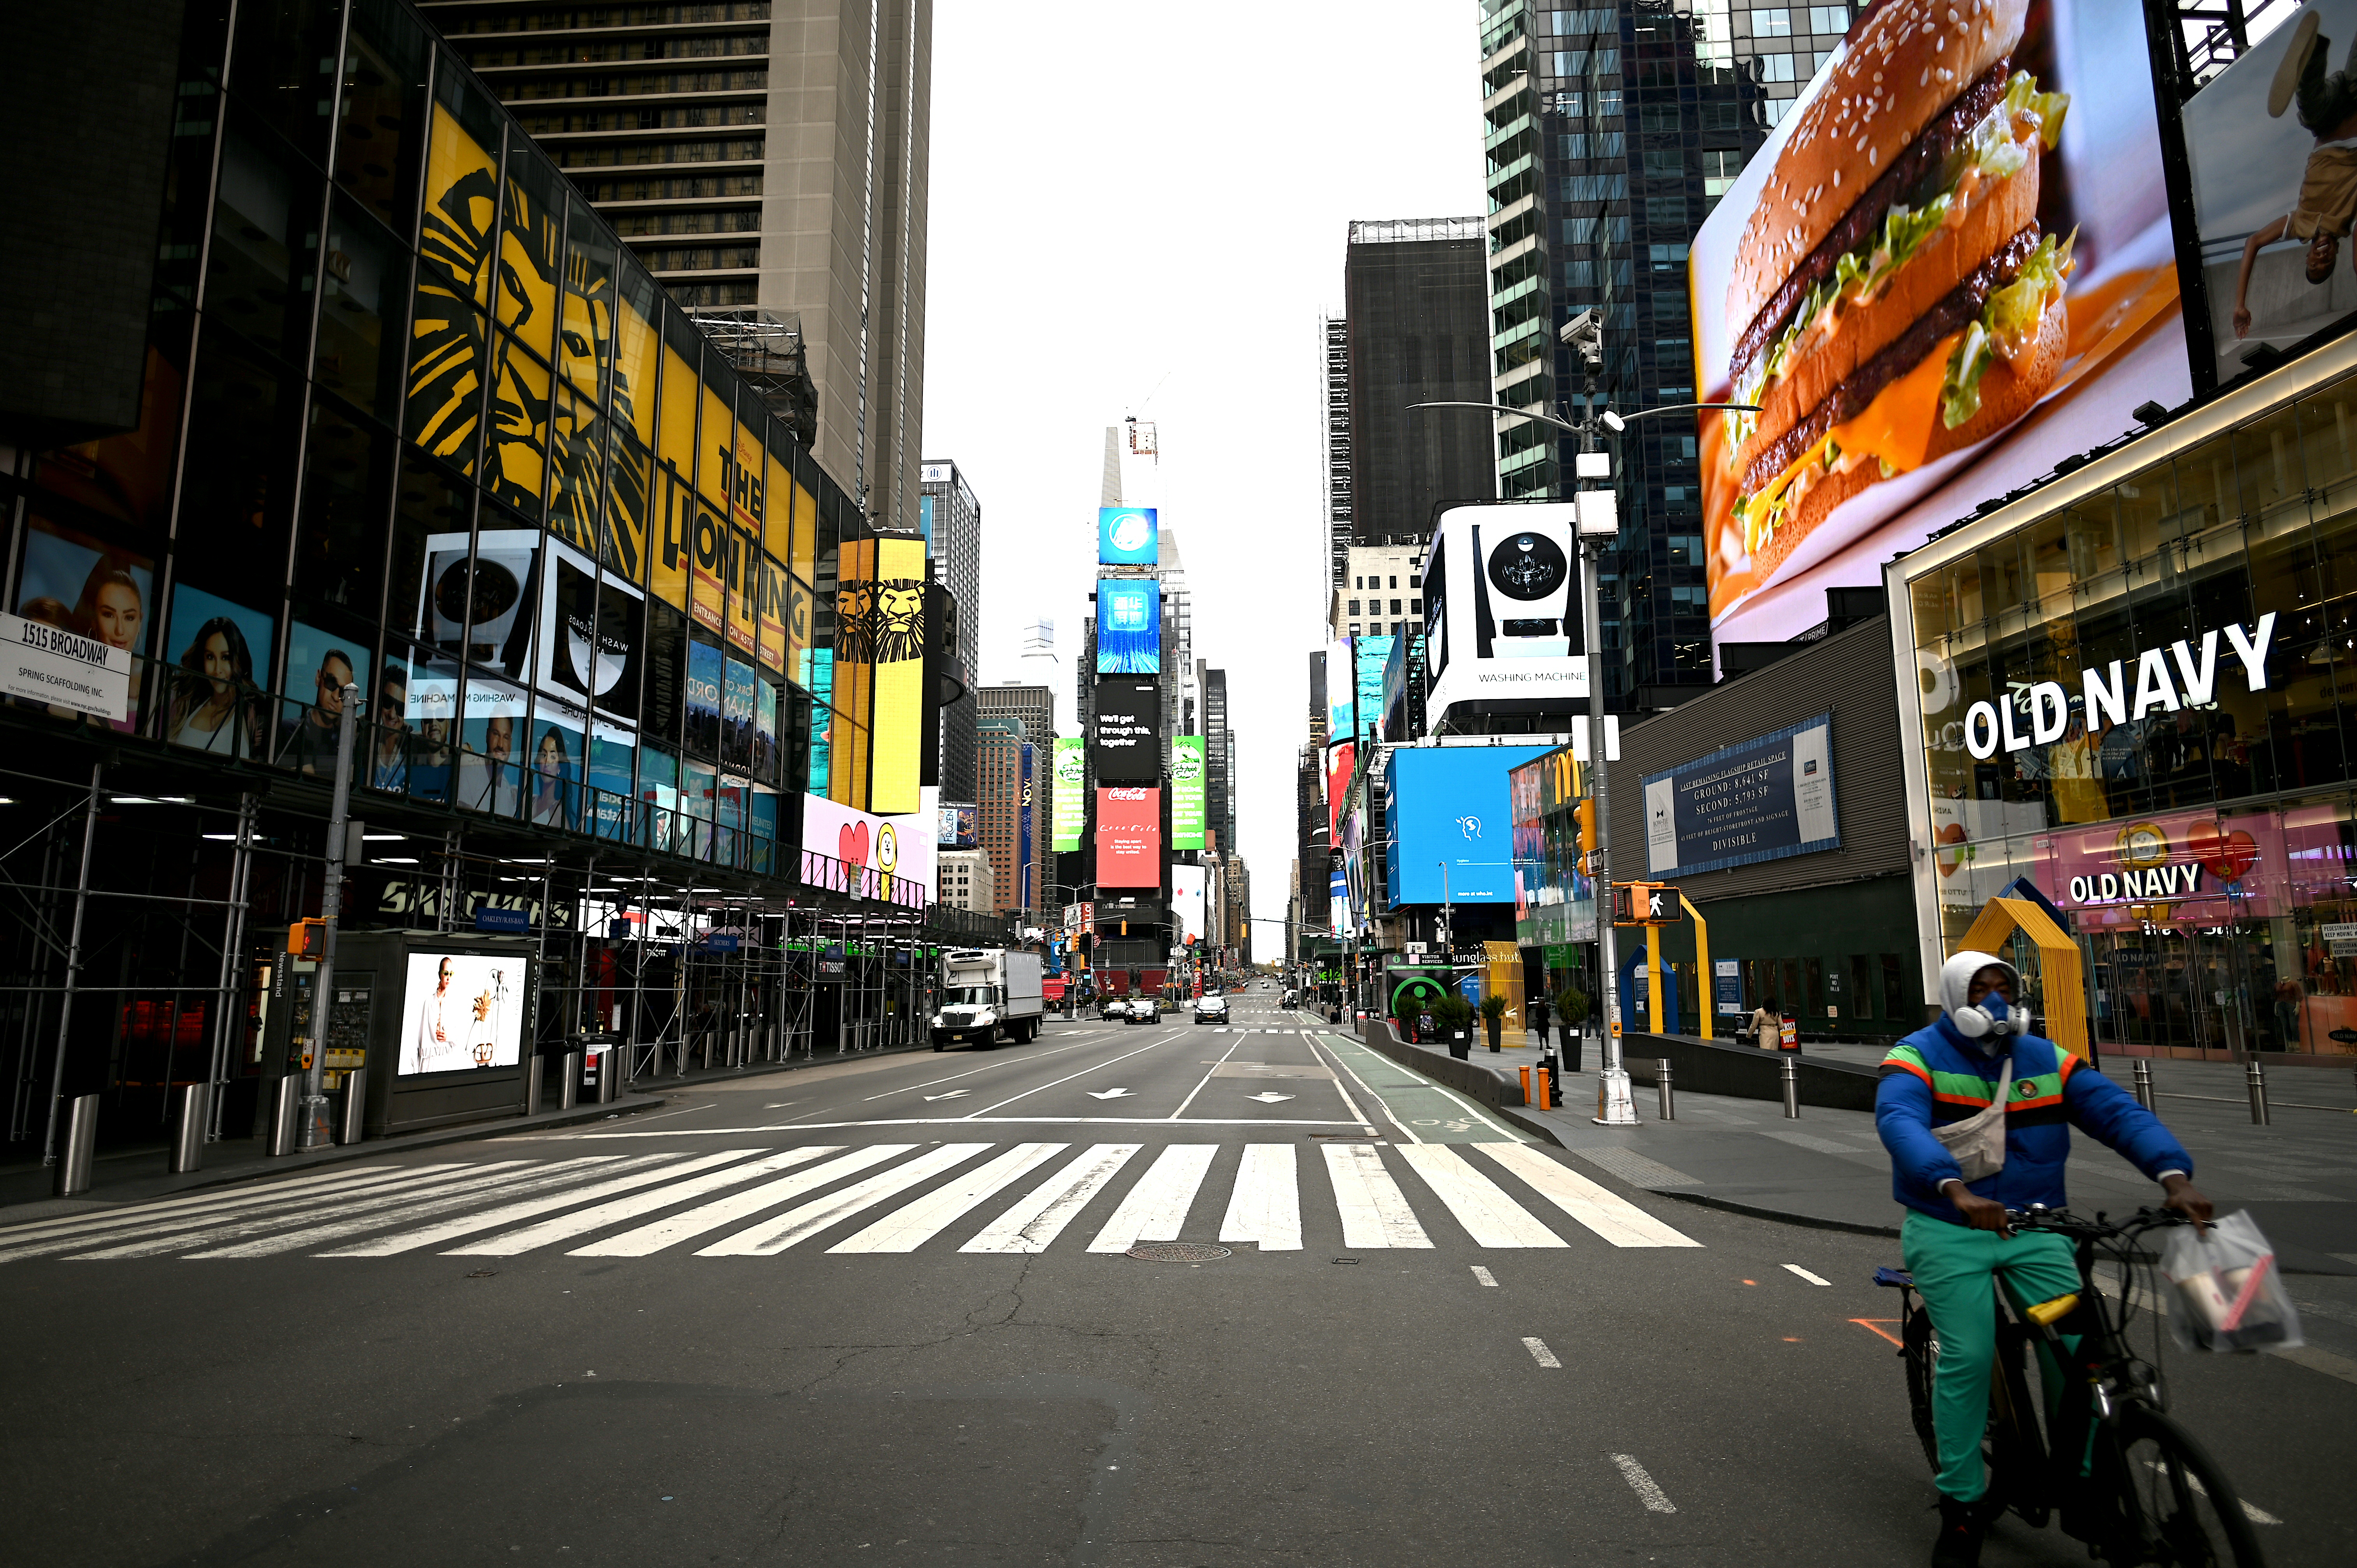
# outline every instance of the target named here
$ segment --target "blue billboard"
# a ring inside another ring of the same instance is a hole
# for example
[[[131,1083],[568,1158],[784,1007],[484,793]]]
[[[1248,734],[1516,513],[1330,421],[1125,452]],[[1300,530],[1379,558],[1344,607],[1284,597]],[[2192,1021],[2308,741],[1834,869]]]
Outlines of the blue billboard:
[[[1160,584],[1153,579],[1100,579],[1097,596],[1098,611],[1096,667],[1097,673],[1161,673]]]
[[[1386,888],[1392,906],[1482,903],[1513,904],[1515,898],[1509,775],[1511,768],[1555,748],[1545,746],[1396,746],[1389,754],[1384,806]]]
[[[1139,507],[1100,507],[1099,513],[1100,564],[1157,565],[1158,562],[1157,509]]]
[[[1356,703],[1355,721],[1357,733],[1362,736],[1379,735],[1383,725],[1384,670],[1397,638],[1387,635],[1361,637],[1352,639],[1355,666]]]

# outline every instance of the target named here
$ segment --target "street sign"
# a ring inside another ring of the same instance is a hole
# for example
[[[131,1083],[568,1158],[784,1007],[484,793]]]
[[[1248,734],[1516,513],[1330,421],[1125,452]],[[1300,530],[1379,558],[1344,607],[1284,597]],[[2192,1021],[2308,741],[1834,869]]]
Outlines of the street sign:
[[[475,927],[479,931],[518,933],[528,932],[531,925],[530,912],[525,909],[479,907],[475,913]]]
[[[1420,958],[1426,955],[1427,950],[1426,944],[1420,942],[1405,942],[1401,949],[1405,957]]]

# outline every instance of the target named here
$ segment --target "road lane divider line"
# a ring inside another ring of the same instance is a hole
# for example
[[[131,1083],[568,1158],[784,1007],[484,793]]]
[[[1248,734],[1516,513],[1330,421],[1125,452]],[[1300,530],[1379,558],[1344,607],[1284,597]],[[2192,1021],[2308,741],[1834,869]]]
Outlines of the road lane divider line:
[[[323,1223],[183,1254],[188,1259],[253,1258],[299,1251],[391,1226],[404,1226],[480,1204],[483,1195],[472,1189],[421,1198],[386,1212],[355,1218],[338,1217]],[[584,1176],[640,1167],[663,1158],[656,1155],[618,1160],[604,1158],[562,1161],[533,1169],[499,1187],[500,1196],[540,1192],[576,1186]]]
[[[1533,1217],[1448,1144],[1418,1144],[1398,1149],[1399,1155],[1417,1173],[1480,1246],[1500,1248],[1564,1248],[1569,1243]]]
[[[1649,1512],[1673,1514],[1679,1511],[1640,1462],[1631,1455],[1621,1454],[1608,1455]]]
[[[1301,1251],[1303,1243],[1296,1147],[1292,1144],[1248,1144],[1245,1147],[1218,1240],[1255,1242],[1260,1251]]]
[[[1062,1143],[1019,1144],[985,1165],[890,1214],[826,1250],[832,1253],[909,1253],[996,1193],[1071,1146]]]
[[[1497,1288],[1499,1283],[1491,1270],[1481,1265],[1471,1265],[1471,1272],[1478,1283],[1485,1287]]]
[[[1201,1080],[1189,1092],[1168,1120],[1178,1122],[1187,1107],[1216,1073],[1218,1066],[1225,1063],[1243,1044],[1241,1035],[1228,1048],[1213,1066],[1212,1071],[1206,1073]]]
[[[1337,1203],[1346,1247],[1358,1251],[1386,1249],[1430,1249],[1434,1244],[1417,1220],[1407,1199],[1382,1161],[1380,1149],[1369,1144],[1325,1144],[1321,1149]]]
[[[616,1235],[568,1251],[570,1256],[646,1256],[758,1214],[784,1201],[913,1151],[915,1144],[888,1144],[852,1149],[829,1161]],[[486,1244],[455,1251],[463,1255],[479,1254]]]
[[[1070,1223],[1141,1148],[1141,1144],[1098,1144],[1078,1156],[960,1248],[962,1253],[1039,1253],[1051,1245]]]
[[[1626,1199],[1523,1144],[1478,1144],[1477,1148],[1516,1176],[1572,1219],[1615,1247],[1625,1248],[1690,1248],[1703,1245]]]
[[[1086,1250],[1095,1253],[1124,1252],[1141,1240],[1178,1240],[1194,1199],[1219,1146],[1215,1144],[1172,1144],[1167,1146],[1121,1203]]]
[[[1067,1077],[1020,1093],[981,1109],[966,1120],[978,1119],[988,1112],[1029,1096],[1062,1085],[1103,1068],[1111,1066],[1170,1042],[1166,1039],[1154,1041],[1137,1049],[1091,1066]]]
[[[1010,1057],[992,1061],[970,1070],[869,1096],[863,1097],[863,1103],[952,1081],[998,1068],[1030,1064],[1051,1055],[1083,1047],[1081,1042],[1071,1044],[1021,1057]]]
[[[710,1168],[762,1153],[758,1149],[730,1149],[691,1158],[675,1154],[659,1156],[660,1164],[569,1191],[502,1205],[491,1209],[416,1229],[404,1230],[352,1245],[311,1254],[321,1257],[385,1257],[435,1246],[488,1230],[500,1230],[544,1214],[593,1203],[618,1194],[680,1179]]]
[[[1825,1287],[1830,1287],[1831,1282],[1795,1263],[1787,1263],[1781,1266],[1786,1270],[1812,1285]]]
[[[985,1143],[942,1144],[909,1162],[810,1202],[698,1250],[697,1256],[774,1256],[828,1228],[933,1177],[994,1146]]]
[[[74,1261],[101,1261],[156,1256],[170,1251],[242,1239],[267,1230],[299,1223],[304,1216],[292,1211],[244,1217],[194,1231],[142,1238],[93,1251],[73,1254]],[[340,1207],[339,1212],[346,1216],[382,1212],[441,1188],[463,1186],[477,1187],[498,1184],[533,1168],[528,1161],[515,1160],[452,1168],[419,1183],[385,1184]],[[388,1190],[396,1184],[404,1190]]]
[[[1560,1369],[1563,1364],[1559,1359],[1546,1345],[1543,1339],[1534,1337],[1523,1337],[1522,1343],[1541,1368]]]

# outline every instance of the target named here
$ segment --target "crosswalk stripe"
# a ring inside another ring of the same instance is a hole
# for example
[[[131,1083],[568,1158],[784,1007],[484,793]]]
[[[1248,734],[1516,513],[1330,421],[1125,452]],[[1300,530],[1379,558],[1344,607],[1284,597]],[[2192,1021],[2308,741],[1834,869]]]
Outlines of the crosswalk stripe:
[[[1168,1144],[1128,1194],[1087,1249],[1091,1252],[1124,1252],[1141,1240],[1176,1240],[1218,1146],[1214,1144]]]
[[[986,1227],[959,1250],[968,1253],[1038,1253],[1045,1251],[1084,1208],[1105,1187],[1142,1145],[1100,1144],[1082,1153]]]
[[[1302,1230],[1295,1146],[1290,1144],[1247,1144],[1220,1234],[1221,1241],[1254,1241],[1262,1251],[1302,1250]]]
[[[319,1257],[382,1257],[424,1249],[487,1230],[495,1230],[556,1209],[575,1208],[609,1196],[678,1178],[761,1152],[754,1149],[735,1149],[683,1160],[675,1155],[657,1156],[654,1163],[588,1187],[527,1199],[417,1229],[400,1230],[350,1246],[316,1252]]]
[[[1490,1143],[1476,1145],[1566,1213],[1615,1247],[1696,1247],[1701,1244],[1615,1194],[1524,1144]]]
[[[1561,1248],[1568,1244],[1525,1211],[1502,1190],[1462,1158],[1451,1145],[1426,1144],[1405,1146],[1397,1151],[1444,1203],[1479,1246],[1501,1248]]]
[[[572,1256],[645,1256],[761,1212],[792,1197],[906,1154],[916,1144],[872,1144],[840,1154],[839,1157],[765,1184],[567,1251]],[[731,1174],[724,1171],[708,1179]],[[831,1147],[818,1153],[835,1153]]]
[[[296,1211],[281,1211],[245,1217],[197,1230],[147,1237],[93,1251],[71,1254],[71,1261],[100,1261],[153,1256],[183,1249],[231,1241],[297,1222],[303,1217]],[[420,1195],[442,1187],[470,1187],[475,1189],[498,1184],[529,1167],[528,1162],[519,1160],[450,1168],[423,1182],[387,1184],[339,1208],[346,1216],[380,1212],[409,1202]],[[397,1185],[404,1190],[394,1192],[386,1188]]]
[[[311,1178],[242,1194],[233,1201],[212,1200],[199,1208],[170,1206],[162,1212],[118,1211],[42,1227],[39,1239],[0,1249],[0,1262],[72,1250],[110,1236],[196,1229],[219,1222],[226,1215],[295,1202],[330,1199],[410,1186],[458,1167],[454,1162],[426,1165],[375,1167],[383,1174],[363,1182]]]
[[[916,1201],[899,1209],[829,1249],[830,1253],[910,1252],[997,1191],[1042,1165],[1071,1145],[1059,1143],[1021,1144],[985,1165]]]
[[[228,1192],[210,1192],[170,1200],[89,1212],[0,1230],[0,1261],[34,1254],[41,1249],[23,1244],[57,1238],[81,1239],[120,1229],[173,1221],[190,1215],[210,1218],[220,1213],[280,1201],[290,1195],[319,1194],[331,1189],[355,1189],[399,1176],[449,1168],[446,1164],[425,1166],[382,1165],[307,1176],[270,1185],[264,1188],[241,1187]]]
[[[404,1225],[480,1204],[482,1195],[470,1187],[451,1194],[421,1197],[385,1212],[336,1219],[324,1223],[181,1254],[187,1259],[208,1259],[259,1257],[297,1251],[393,1225]],[[646,1156],[621,1161],[610,1156],[562,1160],[516,1173],[499,1188],[503,1196],[575,1186],[582,1177],[647,1163]]]
[[[1340,1216],[1345,1246],[1358,1250],[1432,1248],[1432,1241],[1417,1221],[1403,1192],[1382,1162],[1380,1149],[1369,1144],[1326,1144],[1322,1151]]]
[[[698,1256],[770,1256],[924,1181],[992,1147],[986,1143],[942,1144],[918,1158],[700,1249]]]
[[[445,1249],[445,1256],[514,1256],[612,1227],[644,1215],[840,1152],[840,1146],[814,1146],[781,1152],[768,1157],[690,1176],[695,1165],[684,1166],[676,1174],[686,1178],[628,1197],[615,1197],[591,1207],[500,1232],[465,1246]],[[705,1166],[760,1151],[733,1151],[696,1164]],[[593,1189],[583,1197],[591,1199],[608,1197],[610,1189]],[[512,1219],[529,1219],[520,1205]]]

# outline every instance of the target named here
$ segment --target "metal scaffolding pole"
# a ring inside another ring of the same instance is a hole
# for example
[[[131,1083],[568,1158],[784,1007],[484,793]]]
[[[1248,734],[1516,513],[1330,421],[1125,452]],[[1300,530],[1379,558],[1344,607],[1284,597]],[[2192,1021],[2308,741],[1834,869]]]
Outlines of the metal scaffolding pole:
[[[43,1166],[56,1165],[56,1135],[62,1096],[69,1036],[81,961],[82,938],[104,763],[92,765],[85,811],[85,825],[68,950],[64,985],[50,1086],[50,1101],[43,1147]]]
[[[243,1021],[235,1004],[243,988],[239,981],[242,971],[254,829],[258,813],[258,797],[250,790],[241,795],[222,940],[213,1043],[208,1076],[208,1120],[206,1142],[221,1140],[225,1087],[233,1080],[236,1063],[233,1058],[242,1033]]]

